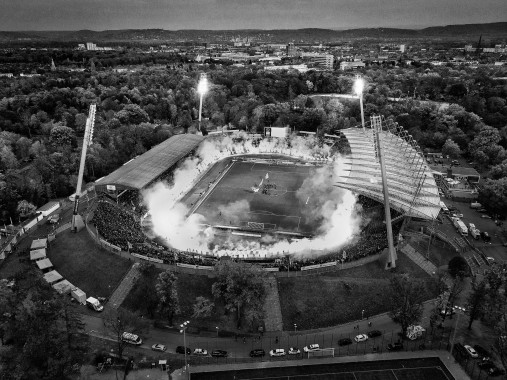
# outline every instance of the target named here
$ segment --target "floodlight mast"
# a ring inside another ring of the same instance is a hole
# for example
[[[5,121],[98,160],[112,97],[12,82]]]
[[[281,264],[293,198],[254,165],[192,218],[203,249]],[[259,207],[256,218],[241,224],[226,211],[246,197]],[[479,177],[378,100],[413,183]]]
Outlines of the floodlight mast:
[[[397,257],[396,250],[394,246],[394,242],[392,228],[392,222],[391,218],[389,194],[385,164],[381,141],[382,125],[381,116],[371,116],[371,125],[373,132],[375,142],[377,146],[377,158],[380,165],[383,189],[385,216],[385,221],[387,229],[388,251],[388,257],[386,267],[386,269],[392,269],[396,267],[396,261]]]
[[[200,95],[199,116],[199,121],[198,128],[200,132],[201,130],[202,108],[203,98],[204,94],[207,93],[208,89],[208,82],[207,77],[205,73],[201,73],[200,80],[198,86],[197,91]]]
[[[356,79],[354,85],[354,91],[358,97],[360,102],[361,118],[361,122],[363,130],[364,132],[365,128],[364,109],[363,104],[363,100],[364,80],[360,76],[356,76]]]
[[[78,175],[78,180],[76,188],[74,203],[74,207],[72,219],[71,231],[76,231],[77,227],[77,221],[80,217],[78,214],[79,198],[81,194],[82,183],[87,150],[88,146],[90,145],[92,140],[96,109],[96,104],[90,105],[89,115],[87,119],[81,155],[80,164]]]

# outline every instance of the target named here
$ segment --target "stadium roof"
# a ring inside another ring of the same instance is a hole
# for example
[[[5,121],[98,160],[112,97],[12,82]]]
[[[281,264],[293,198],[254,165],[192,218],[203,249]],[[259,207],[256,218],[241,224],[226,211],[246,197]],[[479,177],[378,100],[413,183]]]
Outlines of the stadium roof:
[[[114,185],[139,190],[144,188],[196,148],[204,139],[202,136],[189,134],[181,134],[173,136],[141,155],[129,161],[113,172],[95,182],[96,186]]]
[[[379,133],[387,175],[390,207],[406,215],[430,220],[435,219],[440,211],[440,200],[437,187],[432,172],[411,136],[399,126],[393,124],[393,127]],[[336,185],[377,200],[383,203],[384,199],[380,165],[377,158],[376,146],[373,130],[368,127],[364,129],[360,128],[349,128],[341,131],[346,138],[350,146],[350,155],[346,158],[345,171]]]

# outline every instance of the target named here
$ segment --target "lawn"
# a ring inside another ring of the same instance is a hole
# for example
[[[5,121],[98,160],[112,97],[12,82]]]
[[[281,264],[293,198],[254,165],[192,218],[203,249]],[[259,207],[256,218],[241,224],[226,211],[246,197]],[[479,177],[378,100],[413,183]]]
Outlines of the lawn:
[[[73,233],[69,230],[59,234],[48,250],[48,256],[53,264],[55,269],[66,279],[74,285],[82,289],[87,295],[105,297],[109,297],[121,281],[133,263],[99,247],[88,234],[87,230],[83,229],[80,233]]]
[[[246,162],[235,162],[230,169],[195,212],[205,216],[208,223],[248,227],[248,223],[264,223],[266,228],[307,233],[313,233],[316,227],[315,223],[305,223],[304,208],[312,208],[313,199],[302,200],[296,196],[296,192],[301,186],[311,171],[309,167]],[[252,187],[258,187],[258,192],[253,191]]]
[[[386,296],[389,285],[389,279],[394,273],[383,269],[382,263],[378,261],[358,267],[321,275],[293,278],[279,278],[279,293],[284,326],[291,326],[296,322],[303,329],[311,329],[336,325],[356,320],[366,306],[367,314],[374,315],[388,311],[386,304]],[[411,277],[426,282],[431,278],[403,254],[400,252],[395,273],[409,273]],[[350,290],[345,288],[344,283],[350,284]],[[427,299],[431,298],[428,291]]]

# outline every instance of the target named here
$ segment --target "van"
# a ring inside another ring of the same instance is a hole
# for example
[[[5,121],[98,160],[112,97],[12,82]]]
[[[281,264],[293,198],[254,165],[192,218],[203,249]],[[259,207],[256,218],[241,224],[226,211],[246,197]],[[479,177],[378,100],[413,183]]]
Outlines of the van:
[[[91,309],[95,311],[99,312],[103,311],[103,307],[97,299],[93,297],[89,297],[86,301],[87,306]]]
[[[478,202],[471,202],[470,204],[470,208],[475,209],[481,209],[482,207],[482,205]]]
[[[138,335],[126,332],[125,331],[122,335],[122,341],[133,345],[141,345],[143,341],[142,340]]]

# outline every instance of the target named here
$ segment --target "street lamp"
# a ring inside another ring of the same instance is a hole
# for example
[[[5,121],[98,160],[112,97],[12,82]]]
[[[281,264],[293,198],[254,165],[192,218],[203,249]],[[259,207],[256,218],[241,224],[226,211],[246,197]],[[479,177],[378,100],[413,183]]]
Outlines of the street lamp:
[[[459,323],[460,316],[467,310],[463,307],[457,306],[456,305],[452,308],[457,311],[457,316],[455,325],[452,339],[451,344],[451,355],[453,352],[455,341],[456,333]]]
[[[216,330],[217,334],[216,335],[218,339],[218,335],[219,327],[216,327]]]
[[[201,74],[198,86],[197,91],[200,95],[199,116],[199,131],[201,131],[202,108],[203,97],[206,92],[208,91],[208,82],[207,77],[205,73],[201,73]]]
[[[294,331],[296,334],[297,330],[297,325],[298,324],[294,323]]]
[[[184,351],[185,367],[185,371],[187,374],[187,378],[189,378],[188,368],[187,357],[186,335],[186,330],[190,321],[186,321],[180,325],[180,333],[183,333],[184,339]]]
[[[364,319],[364,311],[365,311],[363,308],[361,315],[361,319]]]
[[[358,97],[360,101],[361,119],[362,126],[364,131],[365,126],[364,115],[363,98],[363,94],[364,86],[365,84],[363,79],[359,76],[357,76],[354,85],[354,91]]]

